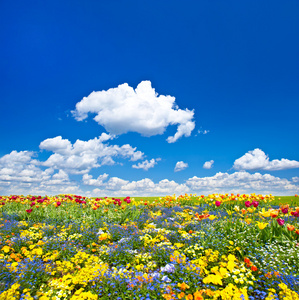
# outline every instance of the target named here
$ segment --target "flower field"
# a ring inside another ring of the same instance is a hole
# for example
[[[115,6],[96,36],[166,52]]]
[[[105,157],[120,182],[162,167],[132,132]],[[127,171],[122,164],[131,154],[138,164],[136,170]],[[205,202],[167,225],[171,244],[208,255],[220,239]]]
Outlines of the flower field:
[[[60,195],[53,197],[29,196],[0,196],[0,300],[13,299],[74,299],[144,299],[185,299],[189,300],[214,299],[299,299],[299,213],[298,196],[290,197],[288,203],[276,199],[271,195],[264,196],[253,194],[249,195],[215,194],[205,196],[187,195],[169,196],[147,200],[129,198],[87,198],[75,195]]]

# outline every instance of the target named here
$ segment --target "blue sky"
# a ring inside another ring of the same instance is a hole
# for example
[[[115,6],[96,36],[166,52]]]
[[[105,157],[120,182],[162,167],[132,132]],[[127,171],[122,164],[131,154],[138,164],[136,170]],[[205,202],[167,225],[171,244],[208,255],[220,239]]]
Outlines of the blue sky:
[[[204,194],[233,192],[284,195],[292,195],[299,192],[299,124],[298,120],[299,102],[299,5],[298,1],[156,1],[57,1],[43,2],[29,1],[1,1],[0,6],[0,89],[1,93],[0,112],[0,194],[50,194],[67,193],[95,196],[159,195],[193,193]]]

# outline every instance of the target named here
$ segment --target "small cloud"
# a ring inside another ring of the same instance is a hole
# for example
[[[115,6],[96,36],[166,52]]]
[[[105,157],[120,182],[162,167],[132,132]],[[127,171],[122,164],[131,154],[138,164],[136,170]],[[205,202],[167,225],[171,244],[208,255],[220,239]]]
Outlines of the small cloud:
[[[204,135],[210,132],[210,130],[198,130],[198,134],[204,134]]]
[[[103,183],[109,176],[109,175],[105,173],[101,175],[96,179],[92,179],[94,178],[92,176],[88,174],[84,174],[82,179],[84,184],[86,185],[95,186],[101,186],[105,183]]]
[[[292,181],[297,183],[298,182],[299,184],[299,178],[297,175],[296,177],[292,177]]]
[[[187,168],[188,167],[188,163],[184,163],[183,161],[178,161],[176,164],[174,171],[175,172],[181,171]]]
[[[299,168],[299,162],[294,160],[283,159],[279,160],[277,159],[270,161],[268,155],[267,155],[260,149],[257,148],[252,151],[247,152],[247,153],[238,159],[234,162],[233,168],[237,170],[259,170],[257,169],[264,170],[273,171],[278,170],[282,170],[294,168]]]
[[[158,158],[156,159],[151,159],[150,161],[146,160],[140,163],[137,164],[139,165],[133,165],[132,168],[138,169],[142,169],[146,171],[149,169],[154,167],[157,163],[157,161],[159,161],[162,159]]]
[[[208,161],[206,161],[203,166],[204,169],[211,169],[213,167],[214,161],[212,160]]]

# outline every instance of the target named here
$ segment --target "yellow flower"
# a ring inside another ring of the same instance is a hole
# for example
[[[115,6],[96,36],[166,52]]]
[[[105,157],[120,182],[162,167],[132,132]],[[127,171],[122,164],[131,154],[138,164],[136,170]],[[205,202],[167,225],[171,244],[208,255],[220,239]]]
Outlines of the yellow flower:
[[[10,247],[8,246],[4,246],[4,248],[3,246],[1,250],[5,252],[6,253],[8,253],[10,251]]]
[[[264,217],[270,217],[270,211],[269,210],[267,211],[266,212],[264,207],[262,210],[262,211],[259,212],[260,215]]]
[[[257,224],[256,224],[260,230],[263,230],[268,224],[269,223],[257,222]]]
[[[220,274],[214,275],[215,274],[211,274],[209,275],[203,279],[203,283],[207,284],[212,283],[216,285],[220,285],[224,284],[222,282],[222,276]]]

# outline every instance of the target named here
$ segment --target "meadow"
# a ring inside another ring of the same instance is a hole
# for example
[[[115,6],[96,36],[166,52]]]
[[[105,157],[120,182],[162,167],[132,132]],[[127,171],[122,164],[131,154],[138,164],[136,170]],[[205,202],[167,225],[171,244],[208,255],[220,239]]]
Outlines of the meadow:
[[[88,198],[76,195],[38,196],[27,195],[0,196],[0,300],[13,299],[39,299],[44,300],[73,299],[110,299],[114,300],[129,299],[149,300],[154,299],[170,300],[175,299],[197,300],[206,299],[299,299],[299,199],[297,195],[287,197],[267,195],[229,194],[193,195],[187,195],[156,197]]]

